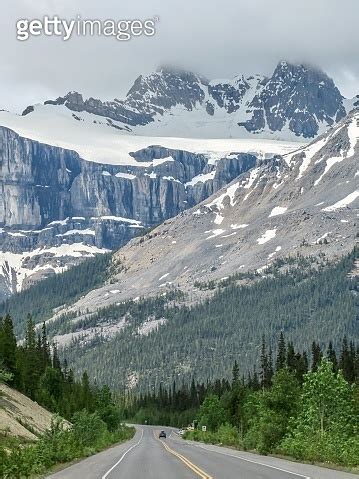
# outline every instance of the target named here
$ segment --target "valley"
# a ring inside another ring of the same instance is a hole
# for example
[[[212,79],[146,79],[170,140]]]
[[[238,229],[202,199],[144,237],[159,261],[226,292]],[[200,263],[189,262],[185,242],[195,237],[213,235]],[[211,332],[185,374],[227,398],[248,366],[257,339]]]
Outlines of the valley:
[[[42,1],[16,0],[2,4],[0,36],[2,55],[0,82],[0,479],[78,478],[215,479],[342,479],[358,477],[359,461],[359,68],[356,36],[359,14],[358,1],[303,0],[295,6],[283,0],[232,0],[199,2],[138,0],[134,2],[83,0]]]

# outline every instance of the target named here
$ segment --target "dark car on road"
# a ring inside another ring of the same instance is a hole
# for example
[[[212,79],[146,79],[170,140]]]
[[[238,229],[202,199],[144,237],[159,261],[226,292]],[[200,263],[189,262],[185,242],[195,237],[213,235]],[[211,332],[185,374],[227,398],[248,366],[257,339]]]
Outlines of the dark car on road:
[[[159,437],[160,438],[166,438],[166,432],[162,430],[161,432],[160,430]]]

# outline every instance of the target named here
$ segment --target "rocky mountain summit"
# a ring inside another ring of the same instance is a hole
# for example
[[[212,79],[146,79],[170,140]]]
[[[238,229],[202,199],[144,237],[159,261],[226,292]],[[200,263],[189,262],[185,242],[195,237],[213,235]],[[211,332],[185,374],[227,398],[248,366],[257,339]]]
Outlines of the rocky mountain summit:
[[[84,99],[79,92],[71,92],[62,97],[45,102],[45,105],[65,106],[72,114],[73,120],[84,121],[82,113],[93,114],[92,122],[103,121],[109,126],[123,132],[145,135],[199,137],[231,137],[238,138],[256,136],[274,137],[282,139],[313,138],[346,115],[350,102],[345,104],[344,99],[332,80],[325,73],[314,67],[306,65],[296,65],[282,60],[276,67],[271,77],[259,75],[247,76],[240,75],[231,80],[209,80],[190,72],[164,67],[149,75],[138,77],[124,99],[116,99],[112,101],[102,101],[94,98]],[[22,115],[28,115],[34,111],[34,106],[29,106]]]
[[[27,108],[22,116],[0,111],[0,297],[4,297],[49,275],[60,272],[88,256],[120,248],[133,238],[172,218],[188,217],[187,211],[199,204],[202,218],[203,202],[240,177],[245,191],[258,183],[257,173],[261,172],[261,185],[275,183],[273,193],[288,189],[288,195],[297,195],[298,185],[306,178],[314,178],[324,164],[331,170],[339,163],[341,151],[326,153],[327,161],[319,159],[306,171],[308,151],[317,150],[324,140],[336,132],[332,150],[350,145],[351,129],[346,127],[345,113],[356,105],[357,99],[345,100],[331,79],[324,73],[313,67],[280,62],[270,78],[259,75],[236,77],[232,80],[208,80],[194,73],[163,67],[153,74],[137,78],[125,99],[106,102],[92,98],[86,99],[76,92]],[[248,205],[248,214],[262,207],[251,203],[260,189],[242,200]],[[250,229],[241,227],[222,233],[232,239]],[[334,128],[308,147],[306,142],[329,127]],[[299,168],[299,179],[293,178],[295,168]],[[223,228],[218,226],[215,238]],[[297,140],[290,143],[282,138]],[[193,228],[190,221],[187,232]]]

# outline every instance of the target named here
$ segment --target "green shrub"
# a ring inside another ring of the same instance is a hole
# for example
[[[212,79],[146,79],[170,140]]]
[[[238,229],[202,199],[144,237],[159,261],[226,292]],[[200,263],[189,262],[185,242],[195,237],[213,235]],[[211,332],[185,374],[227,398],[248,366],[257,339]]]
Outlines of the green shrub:
[[[97,412],[90,414],[87,410],[83,410],[83,411],[75,413],[73,417],[73,426],[72,430],[78,442],[84,447],[88,447],[99,442],[108,431],[105,423],[101,419],[97,413]]]
[[[238,429],[231,425],[227,423],[220,426],[217,433],[218,439],[218,441],[224,445],[231,446],[239,446],[241,442],[239,436]]]
[[[63,463],[92,454],[114,443],[129,439],[134,435],[134,429],[121,425],[113,433],[109,432],[105,424],[96,413],[90,414],[84,410],[74,415],[74,425],[70,428],[65,428],[61,420],[56,417],[50,430],[43,435],[37,442],[27,446],[14,445],[7,454],[3,448],[0,451],[0,477],[6,479],[18,479],[43,473],[57,463]]]

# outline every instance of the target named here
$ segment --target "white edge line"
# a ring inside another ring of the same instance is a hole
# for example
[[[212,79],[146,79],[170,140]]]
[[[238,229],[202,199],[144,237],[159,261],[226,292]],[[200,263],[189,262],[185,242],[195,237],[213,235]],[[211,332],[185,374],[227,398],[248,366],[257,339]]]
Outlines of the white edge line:
[[[304,478],[305,479],[311,479],[311,477],[310,476],[306,476],[302,474],[293,472],[285,469],[279,468],[278,467],[262,463],[248,459],[244,458],[241,456],[237,456],[232,454],[228,454],[224,452],[213,450],[208,449],[205,447],[201,445],[197,444],[192,444],[195,446],[207,451],[208,452],[212,452],[241,460],[252,463],[257,464],[261,466],[266,467],[273,469],[293,475]],[[190,445],[192,445],[191,442]]]
[[[136,443],[126,450],[118,461],[102,476],[102,479],[106,479],[109,474],[118,466],[129,452],[139,445],[143,437],[143,429],[141,429],[141,436],[137,443]]]

